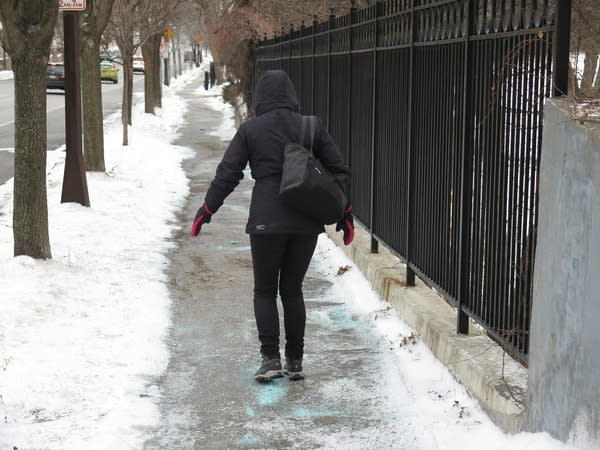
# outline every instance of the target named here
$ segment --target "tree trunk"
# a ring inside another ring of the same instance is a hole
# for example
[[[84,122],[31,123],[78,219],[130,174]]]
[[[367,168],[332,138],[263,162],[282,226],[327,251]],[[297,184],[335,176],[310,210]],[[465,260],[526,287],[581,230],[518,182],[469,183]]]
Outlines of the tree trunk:
[[[45,72],[47,57],[34,51],[13,61],[15,98],[15,144],[14,167],[14,205],[13,220],[14,256],[25,255],[40,259],[51,259],[51,253],[48,229],[48,216],[46,182],[46,157],[47,147],[46,110],[46,87]]]
[[[178,75],[177,68],[177,57],[175,45],[173,42],[171,57],[173,64],[173,69],[172,74],[174,79],[177,79]]]
[[[125,146],[129,145],[128,142],[128,127],[132,122],[131,118],[132,110],[131,101],[132,103],[132,93],[133,71],[131,66],[125,63],[123,67],[124,71],[123,96],[122,97],[122,114],[123,136],[123,145]]]
[[[181,48],[178,48],[177,53],[178,63],[179,75],[182,75],[183,71],[183,67],[182,69],[183,63],[181,55]]]
[[[219,85],[223,83],[224,82],[223,77],[222,65],[221,61],[221,57],[219,53],[215,48],[211,48],[211,50],[213,57],[213,61],[215,69],[216,80],[216,84]]]
[[[87,0],[87,7],[80,20],[81,40],[80,50],[81,60],[81,90],[88,95],[82,95],[83,136],[85,168],[89,171],[105,171],[104,150],[102,92],[99,68],[100,53],[99,51],[102,35],[108,23],[113,6],[114,0]]]
[[[596,75],[596,77],[591,90],[591,95],[592,97],[596,97],[600,96],[600,64],[598,64],[598,69],[599,69]]]
[[[121,51],[123,62],[123,69],[124,73],[123,78],[122,105],[123,140],[122,145],[127,146],[128,144],[128,126],[131,125],[132,104],[133,73],[133,46],[128,46],[120,49]]]
[[[156,62],[154,67],[153,76],[153,85],[154,91],[155,107],[162,108],[162,94],[161,71],[161,66],[160,43],[160,39],[157,47],[158,51],[156,54]]]
[[[144,80],[145,96],[145,112],[155,114],[155,108],[162,108],[162,92],[160,78],[160,43],[163,35],[158,34],[148,38],[142,47],[142,52],[145,63],[145,76]]]
[[[129,112],[129,104],[128,106],[129,96],[128,91],[127,70],[124,64],[124,78],[122,94],[122,146],[128,146],[128,128],[130,120],[128,116]]]
[[[124,74],[126,78],[128,99],[127,103],[128,107],[128,115],[127,113],[128,121],[128,125],[132,125],[132,118],[133,96],[133,70],[132,61],[124,66]]]
[[[598,54],[593,52],[586,52],[584,62],[584,69],[580,88],[581,92],[585,97],[591,95],[594,80],[598,67]]]
[[[87,171],[105,171],[104,151],[103,128],[102,91],[99,69],[99,42],[92,38],[82,39],[81,52],[81,83],[82,91],[86,93],[82,98],[84,141],[84,148],[85,166]]]
[[[135,49],[133,42],[133,37],[132,35],[120,44],[120,48],[123,64],[123,86],[122,109],[122,120],[123,124],[132,125],[132,110],[133,88],[133,57]],[[127,131],[124,126],[123,134],[124,136],[123,145],[128,145],[128,139],[126,139]]]
[[[569,64],[569,90],[568,95],[578,97],[579,95],[579,90],[577,76],[575,72],[575,70],[572,64]]]
[[[216,80],[216,84],[219,85],[223,84],[224,80],[223,72],[223,66],[221,62],[217,60],[215,60],[215,66]]]

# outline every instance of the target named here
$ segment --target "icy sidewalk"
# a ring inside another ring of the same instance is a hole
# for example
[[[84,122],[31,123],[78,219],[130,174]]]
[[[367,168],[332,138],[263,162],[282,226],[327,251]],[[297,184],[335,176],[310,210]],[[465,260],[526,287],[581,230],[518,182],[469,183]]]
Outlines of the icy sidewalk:
[[[170,251],[169,274],[172,300],[172,327],[167,341],[171,356],[166,372],[157,380],[161,413],[160,426],[149,433],[145,448],[210,449],[253,448],[406,449],[503,449],[508,446],[520,449],[561,449],[566,447],[543,434],[506,436],[494,426],[473,400],[393,311],[377,297],[361,274],[326,237],[322,236],[305,282],[307,317],[305,368],[307,379],[296,383],[281,379],[265,385],[255,383],[252,376],[260,361],[252,303],[252,269],[249,242],[244,230],[253,181],[249,179],[249,173],[197,238],[190,238],[188,229],[231,136],[221,115],[228,110],[212,92],[206,92],[191,85],[182,93],[188,101],[186,121],[179,144],[194,148],[198,153],[183,164],[191,181],[191,197],[179,216],[181,230],[176,237],[178,245]]]

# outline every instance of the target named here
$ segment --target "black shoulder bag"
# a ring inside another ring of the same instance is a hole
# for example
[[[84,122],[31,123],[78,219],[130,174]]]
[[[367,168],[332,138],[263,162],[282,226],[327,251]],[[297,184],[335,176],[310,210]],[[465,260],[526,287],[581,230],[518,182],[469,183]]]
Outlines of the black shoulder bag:
[[[347,202],[347,199],[342,189],[336,180],[322,165],[314,155],[312,150],[315,133],[315,116],[302,116],[302,122],[299,143],[287,143],[284,149],[284,158],[280,190],[280,197],[285,204],[324,224],[332,224],[342,220]],[[306,133],[309,128],[310,146],[309,150],[303,145],[306,141]]]

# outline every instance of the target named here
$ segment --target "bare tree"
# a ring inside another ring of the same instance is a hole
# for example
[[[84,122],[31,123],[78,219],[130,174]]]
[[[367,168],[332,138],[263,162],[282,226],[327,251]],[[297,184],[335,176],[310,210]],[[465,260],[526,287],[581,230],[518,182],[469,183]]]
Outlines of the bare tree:
[[[580,83],[572,83],[575,94],[579,96],[600,96],[600,79],[599,66],[600,44],[600,9],[599,11],[597,0],[573,0],[572,8],[571,35],[571,51],[577,53],[577,59],[583,58],[583,61],[576,61],[577,66],[581,62],[583,66],[583,72],[577,73],[579,67],[574,67],[573,74]]]
[[[230,21],[231,17],[240,13],[240,10],[247,2],[240,0],[197,0],[197,3],[202,12],[203,23],[206,30],[208,40],[208,44],[211,50],[214,64],[218,68],[225,64],[226,55],[223,55],[222,42],[222,37],[229,29],[225,30],[225,25]],[[219,69],[217,72],[217,83],[223,82],[222,73]]]
[[[128,145],[128,126],[131,125],[133,89],[133,56],[139,46],[134,40],[134,34],[137,29],[138,23],[137,11],[144,0],[115,0],[112,13],[110,20],[110,27],[109,32],[117,44],[121,53],[123,65],[123,74],[122,116],[123,134],[122,145]]]
[[[364,0],[354,1],[345,0],[195,0],[201,10],[209,47],[212,53],[216,67],[226,65],[232,78],[243,80],[248,77],[247,56],[248,41],[255,41],[265,35],[280,34],[282,29],[287,33],[291,24],[298,28],[302,22],[311,23],[315,19],[324,20],[331,14],[347,14],[353,4],[358,8],[367,6],[368,2]]]
[[[101,82],[98,64],[100,57],[100,42],[111,13],[114,0],[87,0],[87,6],[85,11],[82,15],[81,26],[81,54],[82,90],[88,94],[82,97],[84,141],[84,151],[86,170],[93,171],[105,171],[104,150],[102,95]]]
[[[140,12],[140,24],[139,24],[141,48],[145,64],[145,76],[144,80],[145,92],[145,113],[155,114],[155,108],[162,108],[162,90],[160,68],[160,47],[165,29],[173,20],[177,10],[184,9],[189,12],[186,7],[188,5],[180,0],[144,0],[139,8]]]
[[[15,76],[15,150],[13,231],[14,243],[14,256],[25,255],[41,259],[52,258],[48,230],[48,217],[46,183],[46,91],[45,71],[49,56],[50,46],[58,13],[58,0],[0,0],[0,18],[5,29],[3,45],[12,59],[12,66]]]

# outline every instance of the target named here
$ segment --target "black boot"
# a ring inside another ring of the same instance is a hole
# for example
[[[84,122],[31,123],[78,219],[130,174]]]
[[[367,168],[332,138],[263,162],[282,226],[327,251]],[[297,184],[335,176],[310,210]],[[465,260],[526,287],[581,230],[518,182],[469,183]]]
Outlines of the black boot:
[[[291,381],[304,379],[304,375],[302,365],[302,360],[293,360],[286,358],[286,363],[284,368],[283,373],[286,374]]]
[[[260,382],[268,382],[276,378],[280,378],[284,376],[282,370],[281,362],[279,358],[274,359],[270,359],[263,356],[263,358],[261,366],[255,374],[254,379]]]

